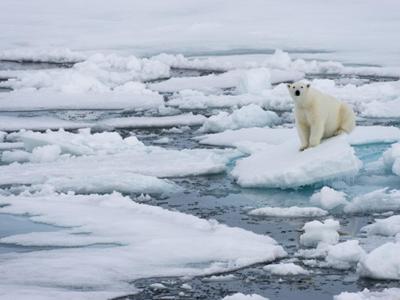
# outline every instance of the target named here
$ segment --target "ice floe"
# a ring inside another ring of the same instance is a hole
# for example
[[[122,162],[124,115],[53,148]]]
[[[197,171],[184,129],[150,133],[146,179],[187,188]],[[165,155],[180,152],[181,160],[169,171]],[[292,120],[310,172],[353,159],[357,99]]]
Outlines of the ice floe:
[[[308,275],[310,272],[300,266],[293,263],[280,263],[278,264],[270,264],[263,267],[264,270],[269,272],[274,275],[283,275],[287,276],[294,275]]]
[[[255,152],[248,157],[238,160],[234,168],[231,173],[239,185],[243,187],[286,188],[293,188],[339,178],[347,178],[356,175],[361,167],[362,163],[355,155],[354,149],[350,146],[344,137],[337,137],[325,141],[317,147],[300,152],[297,144],[290,141],[279,145],[273,145],[266,147],[262,150]]]
[[[201,132],[217,132],[224,131],[228,129],[234,129],[250,127],[260,127],[276,125],[280,120],[278,116],[275,112],[262,110],[262,108],[254,104],[251,104],[234,111],[230,115],[226,112],[220,112],[216,115],[210,117],[205,121],[203,125],[200,129]]]
[[[371,291],[367,289],[362,290],[364,291],[358,292],[343,292],[338,295],[334,296],[334,300],[383,300],[381,299],[390,300],[396,300],[400,299],[400,289],[398,288],[388,288],[381,291]]]
[[[343,205],[347,203],[346,199],[346,195],[344,192],[340,192],[326,186],[325,186],[318,192],[314,193],[310,199],[310,202],[315,205],[317,205],[323,208],[328,210],[333,209],[339,205]]]
[[[303,246],[310,247],[316,247],[319,243],[328,244],[337,244],[339,240],[339,236],[338,232],[340,225],[338,221],[332,219],[328,219],[322,222],[318,221],[314,221],[308,222],[303,226],[304,233],[300,237],[300,242]]]
[[[400,243],[389,242],[380,246],[373,250],[369,253],[362,259],[360,261],[358,265],[357,270],[361,277],[365,277],[377,279],[387,279],[400,280],[400,258],[398,254],[400,250]]]
[[[229,130],[219,133],[210,134],[197,137],[196,138],[201,144],[205,144],[219,146],[228,146],[235,147],[238,143],[245,142],[251,142],[271,144],[281,144],[289,140],[297,140],[297,131],[293,128],[263,128],[255,127],[253,128],[244,128],[236,130]],[[392,143],[400,141],[400,129],[392,126],[357,126],[353,132],[346,137],[351,145],[358,145],[374,143]]]
[[[383,189],[378,189],[371,192],[354,197],[349,203],[344,206],[344,212],[349,213],[354,213],[377,212],[382,212],[396,210],[400,209],[400,190],[391,190],[387,188],[381,188]]]
[[[4,237],[1,242],[26,245],[58,246],[59,248],[42,251],[33,251],[21,254],[0,254],[1,286],[12,285],[42,289],[46,286],[56,286],[67,291],[80,289],[83,285],[88,292],[114,290],[118,289],[126,291],[133,288],[124,283],[139,278],[155,276],[173,276],[209,274],[221,271],[230,270],[258,262],[270,261],[287,254],[273,239],[237,228],[231,228],[213,221],[203,220],[193,216],[133,202],[130,198],[115,193],[108,195],[83,195],[44,193],[15,196],[0,196],[1,213],[28,214],[32,220],[65,227],[57,231],[49,232],[37,232]],[[98,245],[107,244],[109,247],[73,248],[62,248],[66,246]]]
[[[248,295],[241,293],[236,293],[228,296],[226,296],[221,300],[268,300],[270,299],[261,296],[257,294],[248,294]]]
[[[400,233],[400,215],[396,215],[383,219],[375,219],[375,223],[364,226],[361,230],[362,231],[366,232],[370,235],[394,236],[399,233]]]
[[[383,161],[386,167],[390,170],[395,174],[400,176],[400,143],[396,143],[391,146],[391,148],[384,152],[383,157]]]
[[[283,217],[311,217],[324,216],[328,214],[328,212],[320,208],[314,207],[301,207],[293,206],[288,208],[280,207],[263,207],[251,210],[249,213],[251,215],[260,216]]]
[[[202,125],[205,121],[208,122],[205,116],[191,113],[177,115],[171,116],[149,117],[130,117],[110,118],[97,122],[97,126],[108,126],[116,128],[138,128],[161,127],[186,126]]]
[[[87,127],[91,127],[91,124],[87,122],[81,122],[65,120],[60,119],[52,117],[43,116],[37,117],[27,117],[5,116],[0,116],[0,129],[7,131],[16,131],[21,129],[38,130],[57,129],[61,128],[68,129],[75,129]]]

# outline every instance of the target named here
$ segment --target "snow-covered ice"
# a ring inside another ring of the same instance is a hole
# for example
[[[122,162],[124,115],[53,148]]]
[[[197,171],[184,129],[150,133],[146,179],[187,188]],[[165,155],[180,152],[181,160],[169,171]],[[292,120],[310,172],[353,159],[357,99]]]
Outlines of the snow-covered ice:
[[[347,203],[346,199],[346,195],[344,192],[340,192],[333,189],[327,186],[325,186],[318,192],[314,193],[310,199],[310,202],[315,205],[317,205],[325,209],[329,210],[334,208],[340,205],[343,205]]]
[[[374,212],[382,212],[400,209],[400,190],[391,190],[387,188],[382,188],[371,192],[354,197],[349,203],[345,205],[344,210],[347,213]]]
[[[399,233],[400,233],[400,215],[396,215],[383,219],[375,219],[375,223],[364,226],[361,230],[367,232],[368,234],[388,236],[394,236]]]
[[[270,111],[266,111],[254,104],[251,104],[234,111],[230,115],[226,112],[220,112],[216,115],[210,117],[205,121],[203,125],[200,129],[201,132],[217,132],[224,131],[228,129],[234,129],[252,127],[260,127],[276,125],[279,121],[278,115],[274,112]]]
[[[373,250],[369,253],[360,261],[358,265],[357,270],[361,277],[365,277],[377,279],[387,279],[400,280],[400,258],[398,254],[400,250],[400,243],[389,242],[380,246]]]
[[[327,255],[325,259],[327,266],[332,267],[336,269],[348,269],[355,266],[366,254],[359,244],[359,240],[350,240],[334,245],[329,245],[327,251]]]
[[[228,296],[226,296],[221,300],[269,300],[269,299],[256,294],[250,294],[246,295],[242,293],[236,293]]]
[[[61,293],[77,290],[84,285],[86,292],[127,291],[131,288],[125,282],[144,277],[157,276],[212,274],[214,272],[233,269],[258,262],[270,261],[287,254],[273,239],[237,228],[231,228],[213,221],[202,220],[196,217],[134,202],[129,198],[116,193],[108,195],[84,195],[44,193],[0,197],[1,213],[28,214],[32,220],[65,227],[57,231],[29,233],[10,236],[0,239],[4,243],[28,245],[59,246],[55,249],[18,254],[12,253],[0,255],[1,283],[3,292],[7,296],[7,285],[20,286],[34,288],[41,292],[48,286],[56,286],[62,289]],[[108,247],[74,248],[62,248],[66,246],[80,246],[106,244]]]
[[[358,292],[343,292],[338,295],[334,296],[334,300],[389,300],[396,300],[400,299],[400,289],[398,288],[388,288],[381,291],[370,291],[367,289],[362,290],[364,291]]]
[[[328,244],[336,244],[339,240],[339,236],[338,232],[340,225],[338,221],[332,219],[328,219],[322,222],[318,221],[314,221],[308,222],[303,226],[304,233],[300,237],[300,243],[307,247],[316,247],[319,243]]]
[[[251,210],[249,213],[251,215],[260,216],[283,217],[313,217],[324,216],[328,214],[328,212],[320,208],[314,207],[300,207],[294,206],[292,207],[286,207],[288,208],[280,207],[263,207]]]
[[[362,164],[355,154],[353,149],[348,143],[344,137],[338,137],[327,140],[317,147],[300,152],[297,144],[290,141],[279,145],[272,145],[267,147],[263,150],[255,152],[248,157],[238,160],[232,174],[240,186],[244,187],[285,188],[294,188],[339,178],[351,177],[357,174]]]
[[[75,129],[89,127],[92,125],[87,122],[81,122],[65,120],[60,119],[52,117],[47,117],[43,116],[37,117],[24,117],[4,116],[0,116],[0,129],[7,131],[16,131],[21,129],[34,130],[58,129],[62,128],[67,129]]]
[[[310,272],[300,266],[293,263],[280,263],[278,264],[270,264],[263,267],[264,270],[269,272],[274,275],[279,275],[283,276],[283,275],[287,276],[294,275],[308,275]]]

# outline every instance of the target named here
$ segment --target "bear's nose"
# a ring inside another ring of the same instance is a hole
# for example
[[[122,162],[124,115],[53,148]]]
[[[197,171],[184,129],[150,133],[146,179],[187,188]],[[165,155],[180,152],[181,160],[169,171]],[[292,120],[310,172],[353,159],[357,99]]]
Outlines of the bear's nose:
[[[296,90],[295,93],[296,96],[300,96],[300,91],[298,90]]]

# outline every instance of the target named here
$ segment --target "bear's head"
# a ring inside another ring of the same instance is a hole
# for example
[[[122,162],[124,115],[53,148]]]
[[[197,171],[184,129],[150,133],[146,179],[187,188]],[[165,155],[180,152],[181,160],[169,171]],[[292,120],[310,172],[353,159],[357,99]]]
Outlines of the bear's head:
[[[310,87],[310,84],[308,83],[301,82],[297,82],[292,84],[287,84],[288,89],[290,94],[292,98],[295,102],[302,102],[302,100],[305,100]]]

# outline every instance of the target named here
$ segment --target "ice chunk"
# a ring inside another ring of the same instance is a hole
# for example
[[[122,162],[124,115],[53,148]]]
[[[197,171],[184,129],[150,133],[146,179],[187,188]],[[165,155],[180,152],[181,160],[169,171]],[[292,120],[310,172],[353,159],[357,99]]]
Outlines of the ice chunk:
[[[297,140],[297,131],[293,128],[242,128],[244,129],[230,130],[224,132],[200,136],[195,138],[202,144],[221,146],[236,146],[237,143],[248,142],[255,142],[271,144],[280,144],[290,140]],[[400,140],[400,129],[396,127],[386,126],[358,126],[351,134],[347,136],[348,140],[351,145],[356,145],[374,143],[392,143]]]
[[[0,59],[3,60],[19,61],[40,62],[66,63],[72,63],[82,61],[85,59],[85,55],[79,52],[73,51],[67,48],[53,48],[49,47],[45,48],[20,48],[4,50],[0,50]]]
[[[310,199],[310,202],[323,208],[329,210],[334,208],[340,205],[343,205],[347,203],[346,199],[346,195],[344,192],[340,192],[333,189],[327,186],[325,186],[318,192],[314,193]]]
[[[227,271],[260,262],[268,262],[285,255],[285,251],[270,237],[256,234],[239,228],[232,228],[213,221],[209,221],[178,212],[169,211],[162,208],[133,202],[129,197],[124,197],[117,193],[106,195],[85,195],[59,194],[43,192],[35,195],[27,194],[16,196],[0,196],[0,212],[24,215],[28,215],[31,220],[61,226],[59,231],[51,232],[37,232],[4,237],[1,242],[29,245],[59,246],[51,250],[4,254],[0,255],[0,273],[1,289],[8,285],[21,286],[25,288],[55,287],[62,288],[65,292],[77,290],[82,291],[82,285],[89,292],[128,291],[133,288],[124,283],[140,278],[159,276],[179,276],[210,275],[216,272]],[[70,248],[62,248],[70,245],[92,245],[92,247]]]
[[[38,130],[55,129],[63,128],[66,129],[74,129],[88,127],[92,126],[92,124],[85,122],[80,122],[63,120],[52,117],[47,117],[43,116],[39,117],[24,117],[4,116],[0,116],[0,129],[8,131],[16,131],[22,129]]]
[[[30,160],[31,154],[29,152],[21,150],[15,150],[13,151],[4,151],[1,156],[1,161],[5,163],[20,162],[26,162]]]
[[[279,145],[268,146],[265,150],[258,151],[248,157],[238,160],[232,174],[237,181],[237,183],[243,187],[286,188],[293,188],[333,179],[342,178],[356,175],[361,167],[362,163],[355,155],[354,149],[350,146],[344,137],[337,137],[325,141],[317,147],[308,149],[301,152],[298,149],[298,144],[290,141]]]
[[[240,293],[236,293],[229,296],[225,296],[222,300],[269,300],[269,299],[256,294],[251,294],[247,295]]]
[[[316,247],[319,243],[328,244],[336,244],[339,240],[339,236],[338,232],[340,225],[338,221],[332,219],[328,219],[322,222],[318,221],[314,221],[308,222],[303,226],[304,233],[300,237],[300,243],[307,247]]]
[[[400,250],[400,243],[395,243],[389,242],[380,246],[369,253],[360,261],[358,265],[357,270],[361,277],[365,277],[377,279],[387,279],[400,280],[400,256],[398,255]]]
[[[311,217],[324,216],[328,214],[325,210],[315,207],[301,207],[294,206],[286,208],[280,207],[263,207],[252,210],[248,213],[251,215],[261,216],[284,217]]]
[[[271,87],[271,75],[268,69],[264,68],[257,69],[251,69],[243,73],[239,81],[238,88],[237,88],[240,93],[244,94],[248,93],[253,94],[259,94],[264,90]]]
[[[57,160],[60,156],[61,152],[61,148],[57,145],[45,145],[47,146],[43,146],[34,148],[30,157],[30,161],[37,163],[50,162]]]
[[[251,104],[234,111],[230,115],[226,112],[219,112],[219,114],[210,117],[205,121],[203,125],[200,129],[201,132],[218,132],[223,131],[229,129],[234,129],[250,127],[257,127],[270,126],[278,123],[279,119],[278,115],[274,112],[270,111],[266,111],[254,104]]]
[[[0,131],[0,143],[3,143],[5,138],[7,134],[6,132]]]
[[[177,115],[173,116],[153,117],[134,117],[116,118],[112,118],[100,121],[97,125],[104,125],[119,128],[131,127],[134,128],[157,127],[162,127],[185,126],[202,125],[206,118],[202,115],[195,115],[192,113],[188,113],[186,114]]]
[[[67,132],[61,129],[62,130],[55,131],[47,130],[45,133],[29,131],[21,131],[17,133],[10,134],[11,138],[22,141],[26,150],[31,151],[36,147],[46,145],[56,145],[60,147],[63,153],[69,153],[75,155],[109,154],[117,153],[125,150],[139,148],[144,146],[135,136],[131,136],[124,139],[116,132],[111,132],[91,133],[90,129],[83,129],[76,133]]]
[[[386,167],[392,171],[395,174],[400,176],[400,143],[397,143],[392,145],[390,149],[386,150],[383,155],[383,161]]]
[[[334,245],[329,245],[326,258],[327,266],[332,267],[336,269],[348,269],[355,265],[365,256],[365,252],[359,245],[359,240],[350,240],[345,242]]]
[[[361,229],[361,231],[365,231],[369,234],[378,235],[390,236],[394,236],[399,233],[400,233],[400,215],[396,215],[383,219],[375,219],[375,223],[365,226]]]
[[[345,205],[344,210],[346,213],[369,212],[383,212],[393,210],[400,210],[400,190],[390,190],[387,188],[383,188],[361,195],[354,197],[349,203]]]
[[[381,291],[370,291],[367,289],[362,290],[364,291],[358,292],[343,292],[338,295],[334,296],[334,300],[389,300],[396,300],[400,299],[400,289],[398,288],[388,288]]]
[[[293,263],[281,263],[279,264],[270,264],[263,267],[263,269],[269,272],[274,275],[308,275],[310,272],[306,270],[300,266]]]
[[[24,144],[20,142],[7,142],[5,143],[0,143],[0,150],[4,150],[15,149],[23,148],[24,146]]]

